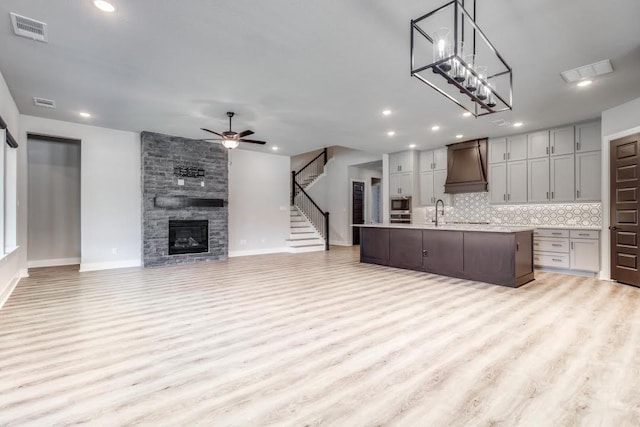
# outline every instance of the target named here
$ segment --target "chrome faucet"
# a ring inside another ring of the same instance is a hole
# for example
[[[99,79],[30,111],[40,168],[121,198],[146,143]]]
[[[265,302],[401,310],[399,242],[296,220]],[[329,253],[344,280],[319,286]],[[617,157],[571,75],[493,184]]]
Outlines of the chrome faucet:
[[[442,199],[438,199],[436,202],[435,209],[435,224],[436,228],[438,225],[438,204],[442,204],[442,208],[441,215],[444,216],[444,202]]]

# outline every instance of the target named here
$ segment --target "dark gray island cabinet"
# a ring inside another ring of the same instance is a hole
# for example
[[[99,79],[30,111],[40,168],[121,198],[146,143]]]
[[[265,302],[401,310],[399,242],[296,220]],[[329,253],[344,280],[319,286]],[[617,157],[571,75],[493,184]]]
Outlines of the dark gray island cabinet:
[[[409,225],[389,225],[380,224],[376,225],[360,225],[360,262],[369,263],[414,270],[513,287],[518,287],[534,279],[533,260],[533,229],[521,227],[436,227]]]

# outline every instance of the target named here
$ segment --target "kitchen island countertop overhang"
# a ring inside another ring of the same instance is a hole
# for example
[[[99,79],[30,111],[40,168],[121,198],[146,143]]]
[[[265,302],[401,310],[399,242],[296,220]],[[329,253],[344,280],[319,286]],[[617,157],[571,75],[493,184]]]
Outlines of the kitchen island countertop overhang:
[[[352,224],[360,229],[360,262],[370,263],[420,271],[511,287],[517,287],[534,280],[533,259],[533,235],[534,227],[520,227],[473,224],[432,225],[428,224],[381,224]]]

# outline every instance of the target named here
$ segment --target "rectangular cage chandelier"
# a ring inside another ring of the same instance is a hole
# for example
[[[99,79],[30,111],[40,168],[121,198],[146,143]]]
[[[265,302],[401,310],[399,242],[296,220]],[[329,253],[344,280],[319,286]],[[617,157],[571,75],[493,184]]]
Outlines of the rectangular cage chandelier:
[[[512,109],[513,75],[511,68],[502,57],[476,23],[476,4],[474,0],[472,14],[466,9],[464,0],[453,0],[418,18],[411,21],[411,76],[415,77],[476,117]]]

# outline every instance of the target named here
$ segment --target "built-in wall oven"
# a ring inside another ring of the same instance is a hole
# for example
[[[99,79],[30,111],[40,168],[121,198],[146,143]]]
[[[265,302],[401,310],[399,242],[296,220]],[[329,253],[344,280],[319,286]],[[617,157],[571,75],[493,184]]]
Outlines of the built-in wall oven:
[[[399,197],[391,198],[390,203],[390,223],[400,223],[411,224],[411,197],[405,196],[407,197]]]

